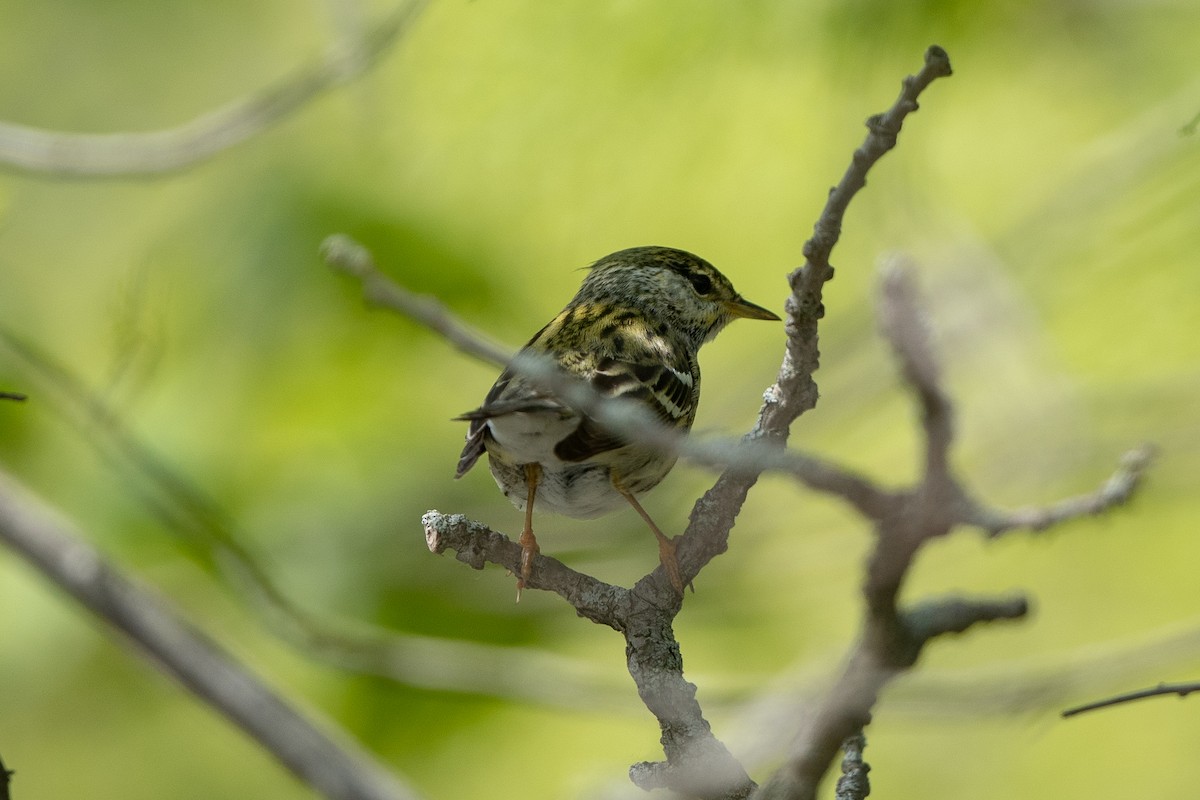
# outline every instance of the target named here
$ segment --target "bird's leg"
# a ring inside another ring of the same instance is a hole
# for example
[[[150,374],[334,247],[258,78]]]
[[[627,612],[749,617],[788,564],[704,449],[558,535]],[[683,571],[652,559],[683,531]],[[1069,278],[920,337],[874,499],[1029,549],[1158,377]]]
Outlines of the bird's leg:
[[[660,561],[672,586],[681,597],[684,592],[684,585],[676,552],[676,543],[674,538],[668,538],[660,529],[641,505],[633,494],[625,489],[621,484],[618,478],[614,475],[612,479],[614,488],[624,497],[637,512],[651,529],[658,541],[660,553]]]
[[[524,470],[527,487],[527,501],[525,509],[525,522],[519,540],[522,549],[520,571],[517,583],[517,601],[519,602],[521,591],[525,586],[531,574],[532,564],[533,559],[540,551],[532,529],[532,514],[536,490],[541,474],[540,464],[536,463],[524,464]]]

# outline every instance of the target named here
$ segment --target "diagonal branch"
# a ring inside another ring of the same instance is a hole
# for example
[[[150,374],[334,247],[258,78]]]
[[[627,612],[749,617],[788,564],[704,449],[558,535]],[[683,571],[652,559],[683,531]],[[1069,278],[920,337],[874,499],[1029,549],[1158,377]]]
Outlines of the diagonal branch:
[[[478,332],[457,318],[436,298],[414,294],[379,271],[370,252],[350,237],[342,234],[336,234],[325,238],[320,247],[320,255],[327,265],[356,279],[361,283],[365,300],[370,306],[394,311],[418,322],[450,343],[461,352],[497,366],[507,366],[512,358],[512,351],[491,343]]]
[[[372,27],[353,49],[334,52],[319,64],[302,68],[272,87],[196,117],[183,125],[150,132],[97,134],[68,133],[0,122],[0,164],[15,170],[59,176],[103,178],[154,175],[187,169],[255,136],[299,110],[322,93],[346,83],[374,65],[409,28],[424,7],[426,0],[408,0],[401,6]]]
[[[1154,687],[1146,689],[1125,693],[1109,698],[1073,707],[1062,712],[1061,716],[1065,718],[1091,711],[1110,707],[1151,697],[1172,695],[1176,695],[1182,698],[1193,693],[1200,692],[1200,682],[1173,683],[1161,683]]]
[[[417,794],[376,762],[367,752],[327,721],[318,726],[235,660],[215,642],[166,605],[163,600],[122,573],[82,539],[78,533],[8,477],[0,473],[0,539],[84,607],[130,638],[161,670],[180,681],[192,693],[254,739],[301,780],[326,797],[341,800],[415,800]]]

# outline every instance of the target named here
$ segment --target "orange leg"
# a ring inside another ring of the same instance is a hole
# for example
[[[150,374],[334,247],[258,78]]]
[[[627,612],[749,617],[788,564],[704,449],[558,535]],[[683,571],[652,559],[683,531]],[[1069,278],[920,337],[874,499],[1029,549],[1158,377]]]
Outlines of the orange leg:
[[[614,487],[629,502],[650,528],[658,541],[660,553],[660,561],[673,588],[682,596],[684,592],[684,585],[676,552],[676,544],[674,538],[668,538],[659,528],[644,509],[633,494],[629,492],[620,485],[618,479],[614,476],[612,480]]]
[[[522,549],[520,572],[517,583],[517,601],[519,602],[521,591],[525,586],[531,574],[533,559],[540,551],[532,529],[532,514],[536,490],[541,474],[541,467],[538,463],[524,464],[525,477],[527,485],[527,501],[525,511],[525,522],[519,540]]]

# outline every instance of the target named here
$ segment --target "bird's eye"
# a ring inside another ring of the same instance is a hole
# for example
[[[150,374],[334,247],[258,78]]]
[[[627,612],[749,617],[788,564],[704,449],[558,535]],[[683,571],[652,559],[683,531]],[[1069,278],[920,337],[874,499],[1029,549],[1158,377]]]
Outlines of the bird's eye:
[[[712,280],[706,275],[698,273],[692,273],[687,276],[693,287],[700,296],[704,296],[711,292],[712,288]]]

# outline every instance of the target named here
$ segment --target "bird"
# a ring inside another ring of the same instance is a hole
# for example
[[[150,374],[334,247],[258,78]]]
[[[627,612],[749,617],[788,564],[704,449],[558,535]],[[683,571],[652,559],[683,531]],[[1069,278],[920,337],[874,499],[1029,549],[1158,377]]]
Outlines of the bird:
[[[696,417],[701,385],[698,350],[734,319],[780,320],[778,314],[744,299],[713,265],[688,251],[662,246],[641,246],[617,251],[593,263],[575,296],[560,313],[534,335],[519,353],[539,355],[590,385],[600,396],[636,401],[664,425],[687,433]],[[577,518],[594,518],[629,504],[644,520],[658,540],[660,561],[673,588],[681,595],[684,588],[673,539],[666,536],[641,505],[637,497],[658,485],[674,466],[676,456],[613,432],[544,391],[510,366],[501,373],[479,407],[454,419],[470,423],[455,475],[461,479],[486,452],[490,470],[503,494],[524,514],[517,599],[530,578],[534,558],[540,551],[532,526],[533,507]]]

